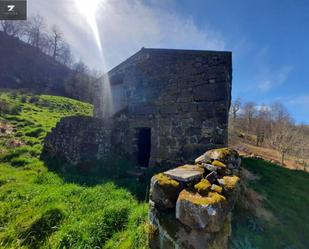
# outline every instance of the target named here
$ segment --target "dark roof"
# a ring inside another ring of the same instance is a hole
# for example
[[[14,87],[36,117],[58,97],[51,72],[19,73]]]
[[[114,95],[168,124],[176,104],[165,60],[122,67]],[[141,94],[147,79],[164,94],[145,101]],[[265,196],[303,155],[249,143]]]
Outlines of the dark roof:
[[[110,70],[109,69],[108,74],[112,74],[113,72],[118,70],[121,66],[130,62],[137,58],[138,56],[144,53],[172,53],[191,54],[224,54],[228,56],[231,56],[232,52],[230,51],[225,51],[205,50],[198,50],[180,49],[176,49],[156,48],[146,48],[142,47],[140,50],[125,60]],[[103,76],[102,76],[96,80],[96,81],[100,80]]]

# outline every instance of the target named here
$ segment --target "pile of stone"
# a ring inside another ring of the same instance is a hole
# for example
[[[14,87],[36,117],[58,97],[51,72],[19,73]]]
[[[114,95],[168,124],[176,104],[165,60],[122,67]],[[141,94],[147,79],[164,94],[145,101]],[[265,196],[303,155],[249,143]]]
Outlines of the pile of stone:
[[[238,154],[235,150],[228,148],[221,148],[208,151],[196,159],[194,165],[184,165],[168,171],[156,175],[151,179],[150,198],[150,220],[157,233],[153,237],[151,243],[152,248],[184,248],[223,249],[228,247],[228,240],[230,233],[230,216],[238,191],[241,160]]]

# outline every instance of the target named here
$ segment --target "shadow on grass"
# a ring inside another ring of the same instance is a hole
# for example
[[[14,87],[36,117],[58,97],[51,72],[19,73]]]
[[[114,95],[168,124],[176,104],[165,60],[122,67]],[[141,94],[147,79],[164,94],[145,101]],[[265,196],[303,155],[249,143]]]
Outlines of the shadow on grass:
[[[116,185],[129,191],[140,201],[147,201],[148,199],[149,189],[151,177],[155,174],[165,169],[162,167],[156,167],[141,171],[126,154],[113,154],[103,160],[83,162],[76,165],[71,164],[59,156],[51,156],[46,153],[42,153],[41,158],[50,171],[57,173],[66,183],[72,183],[84,186],[93,186],[110,182],[112,182]]]
[[[243,167],[252,173],[258,176],[258,179],[247,181],[247,187],[252,189],[265,198],[263,201],[263,209],[272,215],[265,216],[261,209],[256,210],[260,212],[245,212],[245,210],[235,210],[232,224],[233,238],[236,240],[234,244],[245,244],[249,242],[253,244],[255,248],[271,249],[274,248],[293,248],[304,249],[308,248],[309,216],[308,217],[309,197],[308,193],[309,191],[309,174],[305,172],[296,170],[292,170],[261,160],[245,158],[243,161]]]

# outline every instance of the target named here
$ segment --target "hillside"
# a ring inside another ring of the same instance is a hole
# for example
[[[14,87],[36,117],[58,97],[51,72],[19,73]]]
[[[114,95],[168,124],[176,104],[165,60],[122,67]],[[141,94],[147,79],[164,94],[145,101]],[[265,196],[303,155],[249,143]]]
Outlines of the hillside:
[[[88,186],[79,184],[67,179],[64,175],[59,175],[48,170],[40,156],[42,147],[42,141],[46,134],[56,123],[62,117],[73,115],[91,115],[93,106],[71,99],[45,95],[40,96],[11,93],[0,93],[1,132],[0,140],[0,248],[103,248],[114,248],[122,243],[124,248],[144,248],[146,225],[145,221],[147,210],[146,206],[138,203],[134,196],[127,190],[119,187],[110,179],[101,179],[100,183],[96,182]],[[81,181],[84,175],[80,175]]]
[[[75,73],[73,70],[66,66],[54,61],[53,58],[43,53],[38,49],[24,42],[17,38],[7,35],[0,30],[0,88],[9,89],[24,89],[29,92],[44,94],[48,94],[69,97],[81,100],[88,102],[92,102],[92,91],[87,80],[82,79],[78,84]]]
[[[309,174],[302,171],[291,170],[262,160],[252,159],[243,159],[244,173],[244,180],[247,185],[244,190],[242,198],[245,202],[243,206],[237,209],[233,218],[233,249],[257,248],[264,249],[304,249],[309,248],[309,241],[308,237],[309,229],[309,219],[308,215],[309,199]],[[242,209],[246,205],[246,210]]]
[[[41,158],[42,142],[46,134],[61,117],[73,115],[91,115],[92,111],[91,105],[67,98],[44,95],[21,94],[13,92],[0,93],[0,248],[123,248],[148,248],[147,237],[152,232],[146,220],[148,209],[147,204],[137,201],[136,194],[144,200],[147,189],[144,185],[126,176],[111,177],[119,171],[116,171],[110,175],[105,173],[94,177],[80,172],[76,175],[66,172],[54,172],[47,168],[47,162]],[[309,203],[309,173],[291,170],[258,159],[243,159],[243,193],[239,204],[232,218],[233,228],[231,249],[309,249],[309,240],[307,236],[309,229],[308,209]],[[128,166],[125,161],[118,160],[117,168],[124,169]]]

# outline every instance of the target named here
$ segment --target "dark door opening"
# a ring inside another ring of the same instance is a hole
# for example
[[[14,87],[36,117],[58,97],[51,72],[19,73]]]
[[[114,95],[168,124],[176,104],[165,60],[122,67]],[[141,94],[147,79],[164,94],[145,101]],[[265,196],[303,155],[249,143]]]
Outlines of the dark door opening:
[[[138,164],[143,167],[148,167],[149,165],[150,154],[151,148],[151,129],[149,128],[138,128],[137,131],[137,135],[138,141],[137,146],[138,144],[138,150],[137,154],[138,158]]]

